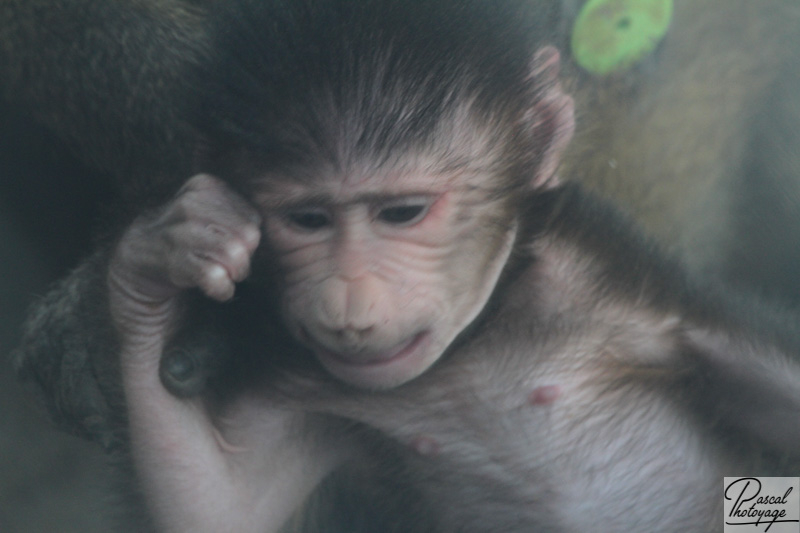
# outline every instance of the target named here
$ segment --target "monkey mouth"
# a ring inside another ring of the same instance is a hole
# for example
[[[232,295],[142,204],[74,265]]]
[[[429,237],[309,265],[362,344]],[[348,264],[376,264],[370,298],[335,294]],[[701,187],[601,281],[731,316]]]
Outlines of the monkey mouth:
[[[409,339],[401,342],[394,347],[387,350],[372,352],[359,351],[355,352],[344,352],[331,350],[316,342],[304,329],[303,333],[308,343],[321,361],[329,361],[335,364],[353,367],[373,367],[391,364],[407,358],[417,351],[429,339],[429,332],[425,331],[415,334]]]

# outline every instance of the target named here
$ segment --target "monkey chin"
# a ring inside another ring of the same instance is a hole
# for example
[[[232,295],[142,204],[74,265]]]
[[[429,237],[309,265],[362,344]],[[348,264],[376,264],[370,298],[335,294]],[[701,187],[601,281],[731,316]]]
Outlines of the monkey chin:
[[[361,388],[379,390],[396,387],[420,375],[432,365],[441,355],[441,351],[436,351],[430,331],[421,331],[408,340],[401,343],[395,348],[367,356],[332,351],[315,342],[307,334],[305,337],[320,363],[334,376],[351,385]]]

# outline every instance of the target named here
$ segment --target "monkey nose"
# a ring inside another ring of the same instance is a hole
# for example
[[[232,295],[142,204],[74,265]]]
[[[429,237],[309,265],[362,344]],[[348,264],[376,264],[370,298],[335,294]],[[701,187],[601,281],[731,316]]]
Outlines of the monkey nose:
[[[360,341],[374,333],[382,315],[382,303],[385,298],[385,288],[376,280],[369,275],[355,281],[346,281],[340,278],[332,280],[328,283],[321,302],[320,323],[330,333],[335,334],[337,340],[346,341]]]

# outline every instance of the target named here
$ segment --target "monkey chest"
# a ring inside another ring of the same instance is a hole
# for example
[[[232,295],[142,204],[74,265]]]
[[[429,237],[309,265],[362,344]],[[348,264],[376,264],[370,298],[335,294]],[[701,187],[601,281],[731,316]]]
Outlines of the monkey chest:
[[[557,371],[544,377],[519,380],[507,389],[487,394],[487,389],[442,391],[438,402],[430,397],[404,412],[384,417],[376,424],[398,448],[407,467],[407,482],[434,503],[444,531],[699,531],[713,531],[722,513],[719,493],[725,464],[688,415],[653,391],[630,389],[611,390]]]

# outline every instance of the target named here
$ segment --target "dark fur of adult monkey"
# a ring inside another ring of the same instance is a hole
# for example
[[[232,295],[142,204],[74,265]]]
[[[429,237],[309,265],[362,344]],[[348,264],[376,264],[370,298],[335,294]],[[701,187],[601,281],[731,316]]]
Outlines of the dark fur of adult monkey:
[[[122,195],[139,209],[160,194],[172,194],[191,169],[191,155],[196,145],[195,135],[185,123],[186,111],[191,108],[190,93],[192,69],[207,56],[208,35],[201,1],[147,0],[111,4],[89,0],[35,0],[31,2],[8,0],[0,4],[0,96],[30,113],[59,136],[84,159],[99,169],[113,173]]]
[[[554,209],[554,218],[549,220],[555,225],[551,226],[546,225],[543,227],[548,228],[544,235],[550,236],[554,239],[555,243],[552,247],[545,246],[544,250],[540,250],[535,256],[541,259],[553,259],[557,266],[563,267],[568,266],[579,268],[581,266],[584,259],[602,271],[609,276],[600,275],[596,280],[587,272],[588,278],[585,280],[581,276],[582,272],[576,272],[566,277],[566,286],[563,279],[558,279],[558,272],[554,272],[552,281],[558,282],[562,282],[561,288],[564,289],[573,286],[581,286],[587,292],[578,292],[577,295],[581,297],[588,297],[593,294],[599,287],[601,292],[609,292],[604,296],[607,297],[610,293],[620,298],[620,301],[625,301],[624,296],[627,293],[625,287],[633,288],[632,292],[638,296],[644,296],[641,291],[635,290],[641,288],[640,280],[636,275],[636,269],[628,273],[628,275],[621,278],[608,274],[615,269],[608,269],[607,273],[603,268],[605,261],[612,262],[615,267],[620,264],[613,261],[613,257],[609,258],[597,252],[594,248],[607,241],[597,238],[589,237],[584,240],[581,239],[581,232],[586,230],[587,220],[578,215],[583,212],[583,209],[575,209],[568,206],[576,205],[572,202],[577,202],[577,206],[586,207],[581,201],[574,200],[568,193],[561,192],[556,195],[556,199],[560,195],[567,199],[562,200],[567,206],[563,212],[574,215],[578,230],[569,230],[559,231],[559,224],[565,222],[557,215],[560,211],[552,207],[549,202],[560,203],[553,200],[543,200],[541,204],[532,204],[542,208],[542,213],[546,213],[550,209]],[[613,343],[609,345],[613,348],[618,348],[622,355],[628,355],[628,349],[636,355],[641,355],[642,348],[647,352],[651,346],[641,346],[637,343],[643,338],[655,341],[657,356],[661,353],[669,355],[673,353],[673,347],[676,353],[694,355],[694,354],[706,356],[706,358],[700,357],[697,359],[692,359],[687,367],[691,370],[693,364],[702,365],[707,365],[711,367],[709,370],[713,375],[719,375],[719,368],[714,368],[716,364],[726,365],[717,360],[717,356],[722,352],[726,352],[731,350],[735,353],[739,354],[747,351],[754,338],[749,338],[744,341],[733,341],[729,339],[724,335],[718,337],[710,336],[703,332],[696,334],[687,334],[685,338],[673,331],[673,326],[678,327],[672,320],[674,316],[670,313],[666,313],[664,317],[658,314],[664,310],[660,306],[651,307],[646,300],[639,303],[643,308],[622,306],[632,313],[635,308],[634,316],[638,319],[642,319],[643,324],[640,324],[638,320],[635,320],[631,323],[624,321],[620,324],[608,319],[617,317],[617,313],[613,312],[609,314],[592,315],[592,318],[603,317],[598,321],[603,322],[609,321],[628,333],[634,333],[630,339],[626,335],[622,335],[622,338],[614,338],[613,341],[619,341],[620,345]],[[388,418],[386,420],[396,420],[398,425],[390,427],[382,424],[380,420],[375,421],[375,417],[380,417],[382,412],[392,412],[392,406],[397,406],[399,401],[401,405],[405,405],[407,401],[404,396],[400,396],[399,400],[395,397],[386,405],[380,402],[375,403],[381,408],[374,413],[365,409],[359,410],[358,406],[363,404],[360,403],[351,405],[346,397],[344,398],[335,397],[341,403],[337,403],[327,398],[325,403],[329,406],[324,408],[320,407],[314,407],[313,401],[313,396],[309,395],[309,399],[305,409],[316,409],[332,411],[335,414],[352,418],[371,425],[395,437],[401,442],[403,442],[403,435],[394,435],[397,433],[401,433],[408,430],[408,426],[402,426],[402,417]],[[448,444],[446,438],[443,438],[439,435],[407,435],[406,437],[410,438],[413,448],[423,453],[427,453],[438,448],[440,449],[439,458],[447,458]],[[726,374],[725,369],[721,372],[722,378],[720,382],[722,385],[722,398],[729,399],[726,395],[733,388],[733,385],[740,385],[745,386],[745,390],[751,390],[746,387],[754,387],[753,391],[761,393],[768,389],[762,383],[758,383],[758,379],[748,381],[745,376],[740,376],[736,375],[737,367],[732,369],[731,375]],[[530,399],[529,403],[534,406],[548,405],[554,402],[559,395],[564,393],[565,391],[561,383],[556,383],[554,388],[547,384],[544,388],[533,386],[525,397]],[[622,246],[615,250],[620,253],[620,258],[633,260],[633,264],[640,265],[644,262],[644,271],[652,273],[656,272],[660,274],[664,274],[668,280],[670,276],[666,276],[666,272],[659,268],[660,261],[657,257],[653,259],[647,251],[642,255],[638,252],[633,252],[629,255],[626,247]],[[773,436],[775,441],[769,444],[778,448],[785,446],[785,443],[790,443],[797,442],[789,429],[788,434],[784,428],[783,432],[780,427],[775,427],[775,424],[781,424],[768,417],[767,422],[771,420],[773,425],[769,427],[768,436]],[[797,384],[790,382],[786,385],[786,392],[781,391],[778,387],[771,398],[780,403],[785,404],[791,417],[792,398],[797,398],[793,395],[793,388]],[[549,520],[558,520],[558,517],[550,516],[540,511],[532,511],[536,516],[533,518],[522,516],[515,517],[521,522],[525,520],[533,520],[542,527],[551,527],[556,528],[555,524],[549,522]],[[619,237],[622,240],[626,240],[624,230],[620,231],[614,224],[613,219],[609,220],[604,215],[595,220],[590,217],[589,221],[593,223],[600,221],[600,228],[611,229],[610,234],[615,237]],[[477,431],[492,425],[487,422],[488,417],[483,418],[477,413],[474,425],[457,425],[456,429],[457,435],[463,435],[463,431]],[[551,329],[547,328],[545,331],[552,332],[551,336],[544,335],[548,339],[542,342],[545,346],[549,343],[556,347],[550,353],[558,354],[563,346],[564,338],[559,336],[560,329],[556,328]],[[562,296],[566,298],[565,302],[572,303],[569,297],[572,293],[566,290],[561,296],[554,294],[552,287],[544,287],[541,293],[542,299],[553,298],[550,303],[554,304],[556,309],[560,309],[561,300],[559,298]],[[585,334],[589,340],[594,339],[596,334],[600,336],[603,340],[608,340],[608,330],[599,334],[591,327],[587,330],[581,329],[580,325],[570,325],[569,331],[576,334],[580,333]],[[504,479],[499,479],[493,487],[501,494],[508,490],[513,492],[516,489],[522,489],[519,485],[510,484]],[[665,281],[662,285],[658,284],[649,286],[660,296],[665,296],[661,293],[670,293],[669,289],[673,288],[678,289],[680,284],[676,283],[674,287],[670,281]],[[475,465],[471,463],[467,464],[461,463],[465,470],[447,470],[443,472],[447,476],[454,473],[459,474],[452,477],[459,479],[458,475],[464,474],[471,474],[469,467]],[[677,312],[679,323],[683,318],[696,319],[691,312],[686,318],[681,314],[686,312],[682,305],[675,304],[676,308],[667,310]],[[640,393],[641,389],[635,384],[640,382],[633,381],[630,391],[634,391],[632,396],[637,399],[641,399]],[[779,377],[777,373],[764,368],[765,375],[765,379],[772,380],[777,380]],[[442,422],[442,419],[426,418],[427,414],[422,411],[415,411],[419,416],[419,421],[432,420],[437,421],[437,424]],[[492,392],[491,388],[481,389],[483,388],[469,389],[467,385],[463,385],[470,394],[476,394],[481,391],[488,393]],[[492,520],[491,524],[483,526],[491,529],[497,525],[497,517],[491,513],[487,513],[486,517]],[[462,377],[469,378],[472,374],[472,369],[481,368],[467,365],[461,367],[466,374]],[[253,424],[253,429],[243,428],[244,438],[252,437],[249,431],[257,431],[260,426],[257,424]],[[441,379],[443,374],[433,372],[429,375],[434,377],[423,377],[422,384],[427,383],[427,380],[431,380],[435,377]],[[471,348],[471,344],[467,347],[468,351],[457,354],[466,359],[470,359],[469,354],[476,353]],[[237,429],[233,427],[226,436],[230,440],[235,441],[237,437],[236,433]],[[775,359],[780,365],[787,362],[781,359],[777,354],[780,350],[776,348],[770,348],[769,351],[775,350]],[[461,408],[455,410],[459,412],[466,408],[475,406],[476,404],[469,402],[460,404]],[[652,311],[657,316],[653,323],[648,322],[649,316],[645,315],[648,311]],[[611,304],[618,303],[615,297],[608,301],[604,300],[598,300],[597,304],[606,303]],[[543,315],[534,313],[532,316],[543,319],[543,323],[549,323],[549,319]],[[626,406],[627,404],[623,402],[617,403],[611,402],[612,414],[613,408]],[[527,337],[523,337],[522,346],[526,346],[534,341]],[[692,326],[700,327],[707,324],[702,320],[698,322],[690,322]],[[659,348],[661,340],[666,340],[667,346],[662,353]],[[537,344],[537,353],[548,353],[547,347],[543,348]],[[243,416],[241,413],[237,413],[231,418],[235,421],[241,421]],[[180,429],[176,429],[176,438],[179,439],[186,435]],[[512,508],[516,505],[514,498],[504,501],[509,504]],[[716,404],[716,399],[713,393],[711,396],[704,399],[711,400],[711,404]],[[190,414],[185,418],[190,422],[198,420]],[[480,347],[481,336],[470,340],[475,342]],[[438,426],[433,426],[427,431],[431,433],[440,429]],[[458,455],[464,451],[457,448],[449,447],[450,451],[455,450]],[[622,288],[621,293],[614,293],[618,283]],[[398,394],[402,395],[410,393],[404,389],[399,389]],[[648,257],[653,260],[653,270],[649,268]],[[557,254],[566,253],[569,260],[565,261],[563,257]],[[642,434],[636,432],[636,428],[632,428],[633,435],[641,436]],[[681,384],[675,386],[680,389],[687,385],[683,381]],[[789,364],[788,368],[790,377],[794,374],[790,371],[794,368]],[[193,456],[189,452],[191,446],[185,450],[190,459]],[[615,379],[624,377],[627,375],[614,374]],[[314,220],[314,217],[320,213],[311,213],[312,218],[305,221]],[[542,483],[548,483],[553,480],[543,478]],[[547,244],[546,239],[537,241],[540,244]],[[497,374],[501,370],[489,368],[483,370],[494,370]],[[202,446],[204,441],[198,438],[197,443]],[[667,368],[669,369],[674,361],[668,361]],[[457,402],[460,397],[456,394],[456,403],[455,407],[459,407]],[[618,355],[615,349],[611,349],[612,355]],[[734,325],[739,323],[736,318],[732,318]],[[207,464],[212,466],[217,463],[213,460]],[[760,343],[756,342],[755,347],[764,346]],[[503,416],[492,420],[499,420],[504,421]],[[704,437],[701,432],[700,439],[705,443]],[[633,372],[633,380],[639,372]],[[748,359],[745,358],[740,362],[747,363]],[[181,511],[180,505],[177,505],[177,512]],[[645,312],[644,318],[639,313],[643,311]],[[445,369],[454,367],[442,365]],[[392,393],[388,393],[387,397],[391,399]],[[575,405],[567,402],[561,405]],[[627,361],[623,359],[624,366],[627,366]],[[586,281],[585,285],[581,285],[580,281]],[[509,300],[508,305],[513,304],[513,300]],[[788,346],[791,346],[790,341],[785,341]],[[164,501],[169,501],[170,493]],[[476,524],[481,524],[480,520],[476,519]],[[746,426],[745,430],[751,430],[751,427]],[[723,320],[720,317],[721,322],[727,322],[727,319]],[[588,353],[594,353],[590,347]],[[296,386],[294,390],[303,390]],[[446,515],[449,510],[449,506],[444,513]],[[576,255],[569,255],[573,250]],[[529,384],[522,383],[523,388]],[[495,339],[491,336],[489,336],[490,341]],[[646,426],[642,428],[643,432],[648,427]],[[570,248],[571,245],[575,245],[575,249]],[[680,345],[681,350],[674,347]],[[670,418],[671,414],[666,414],[667,418]],[[558,447],[558,443],[550,443]],[[671,305],[664,304],[668,309]],[[745,367],[749,372],[750,368],[745,365]],[[669,302],[669,297],[663,301]],[[623,387],[618,390],[628,390]],[[710,437],[713,442],[716,437]],[[488,444],[495,445],[496,443],[489,442]],[[548,198],[547,194],[541,198]],[[179,494],[178,499],[184,497]],[[416,383],[411,391],[415,390]],[[761,411],[757,411],[756,414],[761,414]],[[226,168],[224,164],[220,169]],[[175,428],[181,427],[179,423]],[[423,490],[428,490],[426,485]],[[304,212],[304,216],[310,214]],[[641,339],[637,336],[641,333]],[[457,374],[461,371],[453,371]],[[656,423],[656,429],[660,428]],[[663,381],[658,383],[664,385]],[[527,294],[527,291],[520,293]],[[640,370],[638,367],[633,370]],[[569,524],[563,527],[570,527]],[[560,287],[557,283],[555,287]],[[714,317],[714,312],[710,314]],[[530,323],[525,326],[530,327]],[[636,361],[636,363],[641,363],[641,361]],[[135,401],[133,405],[138,405]],[[209,506],[210,510],[214,506]],[[698,437],[695,433],[694,438]],[[569,392],[568,386],[566,392]],[[447,460],[442,462],[446,464]],[[448,519],[445,516],[443,520]],[[544,63],[549,64],[546,60]],[[258,169],[258,165],[254,168]],[[542,264],[546,264],[545,260]],[[499,294],[507,294],[503,292]],[[700,309],[702,312],[702,304]],[[694,308],[690,305],[690,309]],[[518,345],[515,349],[519,349]],[[538,351],[540,347],[542,351]],[[634,367],[638,366],[634,363]],[[470,383],[468,379],[466,383]],[[459,386],[459,390],[463,390]],[[192,443],[191,438],[189,444]],[[628,263],[623,262],[623,265]],[[586,319],[591,321],[591,318]],[[566,316],[573,316],[568,314]],[[602,404],[607,406],[609,404]],[[663,323],[661,319],[664,319]],[[513,514],[508,516],[514,516]]]

